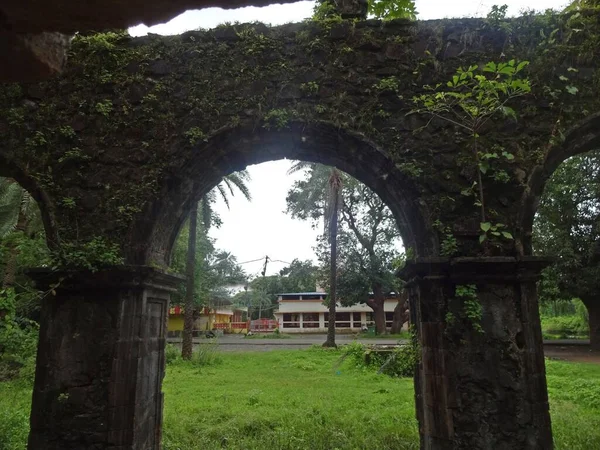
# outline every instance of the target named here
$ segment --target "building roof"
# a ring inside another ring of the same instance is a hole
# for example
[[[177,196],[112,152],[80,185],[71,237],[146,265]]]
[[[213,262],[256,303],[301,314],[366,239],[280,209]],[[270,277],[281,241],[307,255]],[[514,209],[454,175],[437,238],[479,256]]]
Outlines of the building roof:
[[[318,298],[313,298],[322,296],[325,297],[328,295],[327,292],[298,292],[296,293],[281,293],[277,295],[283,299],[290,299],[290,297],[313,297],[311,298],[304,298],[301,300],[318,300]],[[399,294],[395,292],[391,292],[386,294],[386,298],[396,298]],[[373,298],[374,296],[373,292],[369,292],[369,298]]]
[[[276,295],[280,296],[285,295],[289,296],[294,295],[294,296],[307,295],[327,295],[327,293],[325,292],[298,292],[294,293],[280,293]]]

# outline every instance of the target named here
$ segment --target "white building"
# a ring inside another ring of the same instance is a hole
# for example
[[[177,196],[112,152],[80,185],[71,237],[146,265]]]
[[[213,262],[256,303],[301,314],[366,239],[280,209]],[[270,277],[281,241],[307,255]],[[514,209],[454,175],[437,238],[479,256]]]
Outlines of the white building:
[[[279,309],[274,314],[279,324],[279,331],[289,333],[322,333],[327,331],[328,323],[328,307],[323,302],[327,294],[323,292],[303,292],[301,293],[283,293],[278,296]],[[350,331],[360,331],[362,327],[374,325],[372,308],[365,304],[360,303],[350,306],[343,306],[337,305],[336,312],[336,328],[338,332]],[[392,292],[386,299],[384,306],[386,318],[386,326],[390,329],[393,319],[393,312],[398,302],[398,295]]]

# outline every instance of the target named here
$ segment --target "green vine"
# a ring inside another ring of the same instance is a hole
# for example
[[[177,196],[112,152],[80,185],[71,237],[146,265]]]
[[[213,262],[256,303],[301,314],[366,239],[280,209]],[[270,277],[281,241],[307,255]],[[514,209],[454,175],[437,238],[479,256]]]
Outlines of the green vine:
[[[423,86],[427,93],[413,97],[416,108],[408,114],[418,113],[430,115],[431,118],[426,126],[435,118],[448,122],[467,133],[470,139],[469,145],[476,167],[476,178],[467,189],[463,189],[462,194],[474,197],[474,205],[480,209],[480,226],[483,231],[481,242],[491,237],[513,239],[509,232],[500,229],[506,227],[502,224],[492,224],[488,221],[484,188],[484,176],[489,176],[494,172],[493,180],[505,182],[509,181],[508,174],[502,170],[495,170],[494,162],[500,160],[513,161],[515,155],[495,146],[492,151],[487,151],[481,143],[480,133],[484,126],[495,116],[500,115],[508,119],[516,120],[517,116],[516,111],[509,105],[512,100],[531,93],[530,81],[520,75],[530,62],[511,60],[505,63],[489,62],[481,67],[473,64],[464,70],[461,66],[449,82],[444,86],[440,83],[434,86]]]
[[[463,306],[463,312],[465,317],[469,322],[474,330],[480,333],[485,333],[481,325],[482,315],[482,306],[477,295],[477,286],[470,284],[472,285],[457,285],[455,289],[455,297],[462,300]]]

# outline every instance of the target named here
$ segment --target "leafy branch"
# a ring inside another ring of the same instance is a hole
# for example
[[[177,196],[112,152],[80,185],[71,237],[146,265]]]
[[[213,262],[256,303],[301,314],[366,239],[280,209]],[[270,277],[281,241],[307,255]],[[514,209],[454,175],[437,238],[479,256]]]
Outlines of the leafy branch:
[[[473,65],[465,69],[459,68],[456,73],[444,86],[440,83],[435,86],[424,86],[426,93],[412,98],[416,108],[409,113],[429,114],[431,118],[425,127],[429,125],[434,118],[438,118],[456,126],[470,135],[470,148],[477,166],[477,177],[469,189],[463,190],[464,195],[474,194],[477,198],[474,204],[480,208],[481,226],[485,238],[479,240],[483,242],[489,235],[512,239],[512,234],[500,229],[505,226],[501,224],[492,225],[488,222],[486,213],[483,178],[493,167],[493,162],[500,159],[513,160],[515,155],[505,151],[486,151],[480,142],[480,132],[490,119],[498,115],[516,120],[516,111],[508,105],[514,99],[531,93],[530,80],[521,77],[523,71],[530,62],[510,60],[502,63],[489,62],[482,67]],[[507,181],[507,173],[500,173],[493,177],[498,181]]]

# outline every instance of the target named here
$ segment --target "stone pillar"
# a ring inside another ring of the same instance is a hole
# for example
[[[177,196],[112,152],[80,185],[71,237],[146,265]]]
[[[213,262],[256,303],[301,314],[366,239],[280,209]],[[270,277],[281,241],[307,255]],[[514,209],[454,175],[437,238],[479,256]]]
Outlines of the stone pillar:
[[[411,320],[416,325],[421,348],[421,358],[415,378],[416,405],[422,450],[473,449],[518,450],[549,450],[553,448],[546,384],[542,337],[538,309],[536,282],[541,271],[550,261],[532,257],[517,259],[509,257],[418,259],[401,271],[401,278],[408,280]],[[470,297],[456,296],[456,286],[475,285]],[[466,313],[469,306],[481,307],[481,320],[470,319]]]
[[[319,314],[319,328],[324,330],[325,328],[326,330],[325,323],[325,313],[321,312]]]
[[[148,267],[122,267],[94,272],[85,271],[54,273],[37,270],[29,273],[40,289],[47,290],[57,283],[54,295],[47,295],[43,302],[28,446],[29,450],[82,450],[95,449],[128,450],[160,450],[163,398],[161,387],[165,366],[164,353],[169,296],[181,278],[158,272]]]

